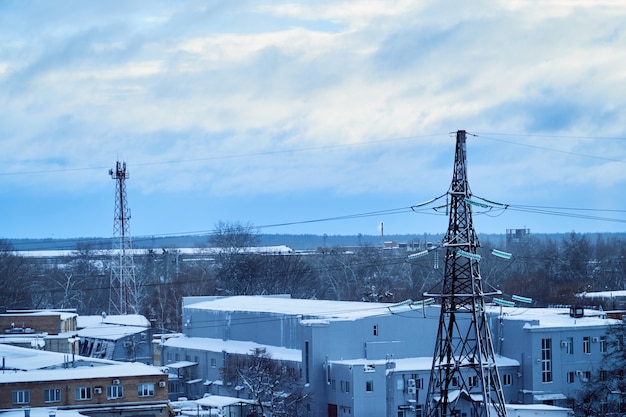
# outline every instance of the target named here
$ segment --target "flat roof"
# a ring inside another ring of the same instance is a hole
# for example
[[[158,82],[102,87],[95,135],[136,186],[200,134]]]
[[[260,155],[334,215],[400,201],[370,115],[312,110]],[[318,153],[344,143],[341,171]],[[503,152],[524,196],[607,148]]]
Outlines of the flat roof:
[[[143,327],[120,325],[103,325],[96,327],[87,327],[76,332],[77,336],[81,337],[108,340],[118,340],[127,336],[144,332],[148,329]]]
[[[4,344],[0,344],[0,355],[3,359],[5,368],[10,369],[17,369],[27,371],[37,370],[45,368],[60,367],[72,360],[72,356],[67,354],[21,347]],[[115,362],[103,359],[88,358],[78,355],[74,355],[75,362],[87,362],[91,364],[110,364]]]
[[[569,307],[550,308],[514,307],[503,307],[490,305],[485,308],[492,315],[499,315],[501,310],[503,320],[512,321],[519,321],[528,322],[524,325],[529,328],[552,328],[593,327],[605,327],[612,324],[620,323],[622,320],[607,319],[605,312],[585,308],[583,317],[571,317]]]
[[[56,381],[86,379],[103,378],[109,378],[114,379],[122,377],[143,376],[151,376],[167,378],[167,374],[163,373],[160,368],[140,363],[119,363],[106,366],[84,366],[73,368],[63,368],[48,370],[21,371],[0,373],[0,384],[4,383]]]
[[[261,296],[234,296],[202,301],[186,305],[185,308],[198,310],[217,311],[270,313],[297,316],[304,320],[308,319],[341,320],[354,320],[366,317],[394,314],[400,312],[418,311],[415,308],[411,309],[406,302],[398,303],[370,303],[350,301],[317,300],[303,299],[295,299],[283,297]],[[420,307],[419,311],[420,315],[422,311]]]
[[[396,372],[425,371],[431,371],[433,361],[432,357],[411,357],[413,358],[391,359],[389,360],[385,359],[369,360],[362,358],[358,359],[340,360],[330,360],[329,363],[334,363],[344,365],[360,366],[371,365],[385,365],[392,362],[395,366],[389,369],[389,371]],[[517,360],[502,356],[496,354],[495,358],[497,367],[516,367],[520,365]]]
[[[164,346],[213,352],[221,352],[225,351],[234,354],[250,354],[252,350],[259,348],[264,349],[274,359],[296,362],[302,362],[302,354],[301,350],[269,345],[264,345],[249,341],[245,341],[231,340],[225,341],[221,339],[182,336],[167,339],[163,343]],[[164,366],[170,367],[170,364]]]

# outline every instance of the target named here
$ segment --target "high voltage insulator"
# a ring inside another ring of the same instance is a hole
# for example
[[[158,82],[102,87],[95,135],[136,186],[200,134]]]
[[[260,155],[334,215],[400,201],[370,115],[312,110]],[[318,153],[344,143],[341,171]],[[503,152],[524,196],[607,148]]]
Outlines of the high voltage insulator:
[[[114,234],[111,269],[109,306],[112,314],[137,314],[138,296],[135,278],[135,271],[130,230],[130,210],[128,206],[125,181],[128,177],[125,162],[121,163],[117,161],[115,169],[110,169],[109,174],[116,182],[114,222]]]
[[[464,415],[476,417],[488,417],[492,411],[499,417],[506,417],[506,409],[491,336],[485,311],[484,296],[495,295],[500,292],[487,294],[483,292],[479,266],[480,256],[475,252],[479,244],[473,225],[471,207],[474,203],[467,179],[466,156],[466,131],[458,131],[456,137],[456,149],[453,178],[448,194],[450,198],[449,210],[449,227],[442,246],[446,248],[444,277],[440,294],[424,294],[440,300],[441,310],[426,402],[426,417],[459,417]]]

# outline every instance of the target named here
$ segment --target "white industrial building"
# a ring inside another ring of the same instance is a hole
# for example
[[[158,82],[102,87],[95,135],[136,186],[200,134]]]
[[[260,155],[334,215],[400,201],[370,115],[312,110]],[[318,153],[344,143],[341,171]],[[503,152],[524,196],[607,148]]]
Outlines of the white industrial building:
[[[291,299],[288,295],[274,296],[191,297],[183,300],[183,335],[160,341],[162,365],[170,367],[170,396],[201,398],[204,394],[223,395],[251,399],[250,393],[241,385],[227,385],[222,381],[221,370],[228,355],[244,355],[257,348],[264,348],[274,359],[298,370],[302,387],[314,393],[308,408],[309,416],[419,416],[423,410],[439,316],[439,306],[406,302],[394,304]],[[597,369],[606,350],[605,332],[608,325],[619,322],[598,311],[566,308],[542,309],[494,306],[487,307],[505,399],[510,404],[538,404],[570,407],[572,399],[592,370]]]

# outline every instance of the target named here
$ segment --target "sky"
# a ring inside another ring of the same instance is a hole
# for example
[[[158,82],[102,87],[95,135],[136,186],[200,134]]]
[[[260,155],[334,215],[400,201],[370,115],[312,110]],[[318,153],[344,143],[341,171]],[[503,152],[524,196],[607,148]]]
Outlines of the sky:
[[[456,130],[467,130],[467,172],[472,195],[493,202],[472,208],[477,233],[505,233],[506,229],[526,228],[538,233],[626,232],[626,3],[621,0],[561,0],[538,3],[534,0],[420,1],[405,0],[235,1],[68,1],[1,0],[0,15],[0,237],[33,239],[113,236],[116,182],[108,173],[118,161],[127,163],[126,187],[131,236],[159,236],[210,233],[220,222],[247,225],[267,234],[404,234],[445,233],[449,222],[443,207],[452,176]]]

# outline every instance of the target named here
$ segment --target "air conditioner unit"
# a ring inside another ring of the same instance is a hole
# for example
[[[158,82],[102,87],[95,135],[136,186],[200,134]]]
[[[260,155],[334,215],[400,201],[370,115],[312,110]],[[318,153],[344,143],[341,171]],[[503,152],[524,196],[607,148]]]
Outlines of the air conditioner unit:
[[[563,340],[562,342],[561,340],[561,347],[567,347],[568,345],[568,341]]]
[[[592,337],[592,341],[593,343],[597,343],[599,342],[599,338],[597,337]]]
[[[95,388],[94,389],[94,393],[97,394],[102,394],[102,389],[101,387],[97,387]]]
[[[113,385],[118,385],[120,384],[120,380],[118,379],[114,379],[112,382]]]
[[[414,387],[409,386],[407,390],[408,394],[415,395],[416,393],[416,388]]]
[[[407,381],[407,385],[408,387],[412,387],[415,388],[416,386],[416,380],[414,379],[408,379]]]
[[[576,370],[576,375],[578,376],[582,376],[582,371],[580,370]]]
[[[164,381],[160,381],[159,383],[159,387],[163,388],[166,387],[166,382]]]

